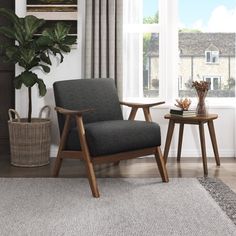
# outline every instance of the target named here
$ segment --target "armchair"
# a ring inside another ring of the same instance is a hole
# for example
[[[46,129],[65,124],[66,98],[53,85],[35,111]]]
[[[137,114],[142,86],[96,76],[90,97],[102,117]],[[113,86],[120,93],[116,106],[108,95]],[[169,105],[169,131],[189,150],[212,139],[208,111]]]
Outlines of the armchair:
[[[100,197],[93,165],[112,162],[117,163],[122,160],[139,157],[145,155],[154,154],[156,159],[160,174],[163,182],[168,182],[168,176],[163,157],[160,148],[161,143],[160,128],[158,124],[151,122],[151,118],[149,108],[163,103],[144,104],[119,102],[114,82],[112,79],[81,79],[77,80],[71,80],[55,82],[53,86],[61,138],[58,152],[53,172],[54,177],[58,176],[63,158],[76,158],[85,161],[88,178],[93,197]],[[125,105],[131,107],[131,113],[129,119],[124,121],[120,105]],[[147,121],[134,121],[135,115],[139,108],[143,109],[144,114]]]

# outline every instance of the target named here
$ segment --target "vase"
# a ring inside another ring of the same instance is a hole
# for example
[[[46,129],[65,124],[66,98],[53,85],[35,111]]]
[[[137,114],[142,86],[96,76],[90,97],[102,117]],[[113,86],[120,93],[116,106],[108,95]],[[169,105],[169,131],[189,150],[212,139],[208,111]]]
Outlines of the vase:
[[[198,97],[198,102],[196,110],[197,115],[205,115],[207,114],[205,100],[206,96],[208,91],[206,90],[202,91],[201,89],[201,91],[197,91]]]

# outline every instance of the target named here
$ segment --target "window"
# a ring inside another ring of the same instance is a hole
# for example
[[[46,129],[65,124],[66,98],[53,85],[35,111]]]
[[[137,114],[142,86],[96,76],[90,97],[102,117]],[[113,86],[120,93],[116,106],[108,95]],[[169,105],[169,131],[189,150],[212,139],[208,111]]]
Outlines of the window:
[[[222,79],[221,77],[213,76],[204,76],[204,81],[208,82],[210,85],[210,90],[220,90],[221,88],[221,79]]]
[[[206,51],[205,53],[205,57],[206,63],[210,63],[214,64],[219,62],[219,51]]]
[[[142,0],[126,0],[125,3],[125,11],[126,29],[125,33],[126,39],[124,54],[127,61],[125,66],[124,83],[125,97],[157,97],[171,103],[178,97],[196,97],[196,93],[192,86],[192,81],[208,79],[211,83],[211,90],[208,94],[208,97],[235,97],[235,77],[236,73],[235,58],[235,40],[234,17],[232,9],[236,9],[236,3],[232,0],[226,2],[222,0],[216,1],[211,1],[199,0],[197,3],[186,0],[174,0],[170,1],[162,0],[152,0],[148,1]],[[226,16],[219,20],[219,12]],[[151,20],[156,16],[156,21]]]

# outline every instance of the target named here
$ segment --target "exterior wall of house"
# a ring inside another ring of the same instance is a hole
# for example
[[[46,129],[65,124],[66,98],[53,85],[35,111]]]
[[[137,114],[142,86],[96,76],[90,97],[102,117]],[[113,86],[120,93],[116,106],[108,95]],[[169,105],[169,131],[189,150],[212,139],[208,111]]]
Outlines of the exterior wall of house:
[[[230,77],[236,79],[236,61],[235,56],[234,58],[230,58]]]
[[[235,58],[231,57],[220,57],[219,59],[219,63],[213,64],[207,64],[205,61],[205,57],[193,57],[191,61],[191,57],[181,57],[179,63],[179,89],[187,89],[186,85],[187,84],[193,73],[193,80],[197,80],[202,79],[207,76],[212,76],[221,77],[221,86],[222,90],[226,85],[227,87],[228,79],[229,78],[235,78],[236,70],[235,62]],[[150,58],[151,72],[149,80],[150,85],[152,80],[157,78],[159,79],[158,75],[159,63],[159,57],[154,57]]]
[[[185,83],[187,83],[190,78],[191,80],[191,58],[187,57],[181,57],[179,63],[179,89],[186,89]]]
[[[193,80],[197,80],[202,79],[207,76],[210,76],[221,77],[221,89],[223,89],[225,85],[226,87],[228,82],[228,78],[233,77],[234,77],[235,73],[236,73],[235,66],[235,58],[224,57],[220,57],[219,59],[219,63],[213,64],[207,64],[205,61],[205,57],[193,57]],[[179,66],[180,64],[179,74],[182,78],[182,89],[186,89],[185,84],[191,77],[191,57],[181,57]],[[230,65],[230,70],[229,68]]]
[[[159,80],[159,58],[157,57],[152,57],[150,61],[150,69],[151,67],[150,71],[149,84],[149,89],[154,89],[154,87],[152,85],[152,81],[155,80]]]

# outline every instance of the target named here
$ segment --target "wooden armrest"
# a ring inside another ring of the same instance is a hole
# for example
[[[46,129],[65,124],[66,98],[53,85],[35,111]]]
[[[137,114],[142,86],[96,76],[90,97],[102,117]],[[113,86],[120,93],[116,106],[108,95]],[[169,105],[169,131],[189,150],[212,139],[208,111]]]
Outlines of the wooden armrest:
[[[146,121],[151,122],[152,120],[150,112],[150,109],[148,108],[155,106],[160,105],[165,103],[165,101],[158,102],[154,103],[144,104],[146,103],[136,103],[126,102],[120,101],[120,105],[125,105],[129,107],[131,107],[131,111],[128,119],[130,120],[134,120],[135,117],[138,109],[140,108],[143,109],[144,114],[145,118]]]
[[[72,110],[66,109],[59,107],[55,107],[55,110],[60,113],[64,115],[77,115],[81,116],[82,114],[86,112],[90,112],[94,111],[94,109],[90,109],[78,110],[79,111],[75,110]]]
[[[146,104],[140,103],[136,103],[126,102],[120,101],[120,105],[125,105],[129,107],[136,108],[147,108],[163,104],[166,102],[164,101],[153,103]]]

